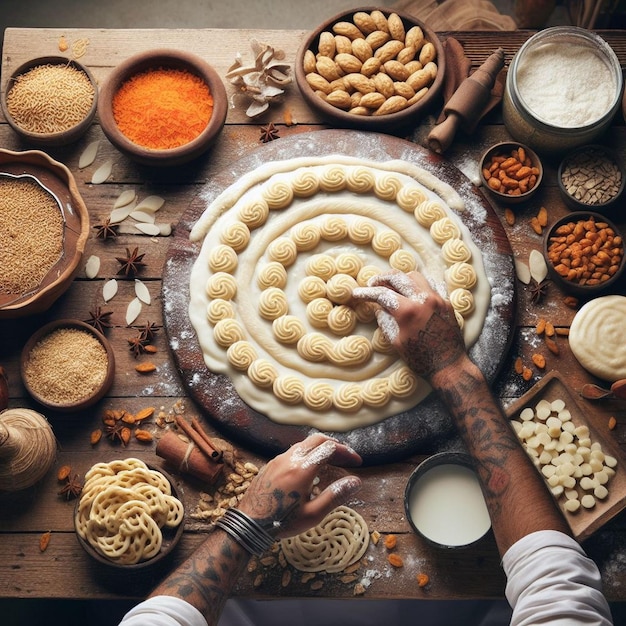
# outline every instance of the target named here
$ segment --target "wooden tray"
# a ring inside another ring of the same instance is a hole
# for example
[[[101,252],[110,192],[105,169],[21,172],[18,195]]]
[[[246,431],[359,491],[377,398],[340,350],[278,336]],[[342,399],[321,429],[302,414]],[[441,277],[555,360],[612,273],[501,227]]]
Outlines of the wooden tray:
[[[569,513],[564,508],[565,499],[561,497],[557,501],[562,510],[575,538],[581,542],[585,540],[603,525],[626,507],[626,470],[624,466],[625,462],[618,447],[610,438],[604,437],[585,419],[585,413],[576,400],[574,395],[569,389],[558,373],[553,371],[549,373],[520,398],[507,408],[506,414],[511,419],[515,419],[526,406],[534,407],[540,400],[544,399],[550,402],[560,398],[565,402],[566,407],[571,413],[573,423],[577,426],[586,425],[589,429],[592,442],[600,442],[604,453],[615,457],[618,461],[615,474],[606,485],[609,493],[608,497],[603,501],[597,500],[594,508],[590,509],[581,508],[575,513]]]
[[[191,228],[214,198],[243,175],[266,162],[312,155],[343,154],[378,161],[402,159],[425,169],[457,190],[468,207],[460,216],[481,251],[490,283],[498,288],[499,296],[492,299],[483,332],[469,353],[490,381],[494,379],[508,350],[513,328],[515,307],[515,282],[511,248],[502,224],[489,203],[463,173],[439,156],[409,141],[381,134],[342,130],[322,130],[294,135],[264,144],[213,178],[191,204],[179,223],[172,238],[164,267],[163,286],[164,324],[176,364],[192,398],[202,407],[225,436],[261,454],[273,456],[305,437],[314,429],[307,427],[278,424],[252,409],[240,399],[228,377],[210,372],[205,365],[188,313],[189,299],[189,276],[201,245],[188,240]],[[333,435],[357,450],[367,464],[385,463],[403,458],[411,454],[425,454],[435,452],[439,445],[454,435],[453,425],[442,403],[433,394],[412,410],[390,417],[378,424]]]

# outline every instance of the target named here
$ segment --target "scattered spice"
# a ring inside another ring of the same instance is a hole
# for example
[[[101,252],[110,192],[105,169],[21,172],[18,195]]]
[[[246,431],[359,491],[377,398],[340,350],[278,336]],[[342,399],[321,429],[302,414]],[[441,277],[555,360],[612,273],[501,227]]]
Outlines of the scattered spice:
[[[534,353],[531,358],[533,363],[537,368],[541,369],[545,369],[546,365],[546,361],[544,356],[538,353]]]
[[[395,534],[390,534],[385,537],[384,544],[386,549],[391,550],[395,548],[397,543],[397,538]]]
[[[135,370],[140,373],[144,374],[146,373],[150,373],[156,370],[157,368],[155,364],[151,362],[144,362],[146,363],[142,363],[135,366]]]
[[[51,537],[51,531],[48,531],[43,533],[40,537],[39,544],[39,548],[41,552],[44,552],[47,548],[49,544]]]
[[[613,430],[616,428],[617,422],[616,418],[613,416],[611,416],[608,421],[608,426],[609,430]]]
[[[551,281],[545,280],[538,282],[536,280],[532,279],[529,286],[531,297],[531,303],[537,304],[541,302],[543,298],[547,293],[548,287]]]
[[[140,254],[137,246],[131,252],[129,248],[126,248],[126,257],[116,257],[116,259],[121,265],[121,267],[117,273],[119,275],[124,275],[128,277],[134,276],[140,269],[146,265],[143,261],[145,254]]]
[[[103,222],[93,227],[96,231],[96,237],[99,239],[105,240],[116,237],[118,234],[119,224],[110,222],[112,221],[108,218]]]
[[[76,403],[88,397],[102,385],[107,375],[108,357],[105,349],[95,336],[84,330],[73,328],[58,328],[37,342],[30,352],[24,364],[24,377],[31,390],[49,403],[59,405]]]
[[[260,141],[263,143],[267,143],[271,141],[275,140],[279,138],[279,130],[272,122],[267,125],[261,127],[260,132]]]
[[[145,147],[159,150],[175,148],[186,144],[198,137],[206,127],[213,112],[213,97],[207,84],[202,78],[186,70],[166,68],[148,70],[132,77],[123,84],[113,97],[113,116],[121,132],[133,142]]]
[[[71,475],[71,474],[67,476],[65,484],[62,489],[58,493],[58,495],[63,496],[68,500],[74,499],[78,497],[82,491],[83,486],[78,474]]]
[[[71,466],[69,465],[63,465],[58,471],[57,475],[57,479],[62,482],[63,481],[64,481],[68,478],[71,473]]]
[[[403,567],[404,563],[402,557],[396,553],[392,553],[388,555],[388,560],[390,564],[394,567],[398,568]]]
[[[63,247],[64,231],[63,217],[59,205],[54,196],[42,187],[36,180],[28,178],[16,178],[6,175],[0,175],[0,294],[23,294],[38,287],[49,271],[61,257]]]
[[[113,312],[111,311],[103,311],[101,306],[97,306],[94,310],[89,312],[89,319],[84,321],[101,333],[104,334],[106,328],[112,328],[113,324],[111,323],[110,318]]]
[[[17,125],[25,131],[40,134],[50,134],[64,132],[79,124],[89,113],[95,99],[95,89],[86,73],[69,63],[65,65],[57,64],[45,64],[36,66],[16,78],[6,97],[7,110]]]
[[[93,431],[92,432],[90,436],[90,444],[93,446],[97,445],[101,439],[102,435],[102,431],[101,429],[97,429]]]
[[[418,587],[422,588],[426,586],[429,582],[430,581],[429,576],[425,573],[418,573],[416,577],[418,585]]]
[[[509,226],[513,226],[515,224],[516,218],[514,212],[509,208],[505,208],[504,213],[505,220],[506,222]]]

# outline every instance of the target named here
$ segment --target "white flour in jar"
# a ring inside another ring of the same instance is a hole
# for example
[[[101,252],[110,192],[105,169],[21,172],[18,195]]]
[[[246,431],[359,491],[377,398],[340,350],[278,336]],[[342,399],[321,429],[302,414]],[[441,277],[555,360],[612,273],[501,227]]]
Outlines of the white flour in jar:
[[[616,83],[611,71],[604,61],[591,48],[565,42],[547,43],[534,49],[529,49],[520,60],[516,74],[518,90],[521,98],[535,117],[551,125],[567,128],[574,128],[589,125],[603,116],[613,105],[616,94]]]

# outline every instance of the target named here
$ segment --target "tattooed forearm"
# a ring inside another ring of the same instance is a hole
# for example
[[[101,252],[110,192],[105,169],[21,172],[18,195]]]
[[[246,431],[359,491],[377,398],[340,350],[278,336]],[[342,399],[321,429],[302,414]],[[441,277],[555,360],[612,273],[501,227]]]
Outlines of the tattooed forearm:
[[[463,355],[465,347],[459,336],[458,326],[452,324],[435,311],[428,321],[424,329],[419,332],[416,337],[411,337],[405,342],[403,357],[411,369],[419,375],[428,378],[438,371],[453,363]]]

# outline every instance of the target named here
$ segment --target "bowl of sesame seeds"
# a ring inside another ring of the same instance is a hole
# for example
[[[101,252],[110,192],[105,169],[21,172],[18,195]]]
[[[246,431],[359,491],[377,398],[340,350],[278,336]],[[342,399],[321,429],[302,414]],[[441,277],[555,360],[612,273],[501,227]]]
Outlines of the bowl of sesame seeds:
[[[18,67],[8,79],[0,101],[3,112],[10,126],[23,140],[39,147],[54,147],[69,144],[79,139],[89,128],[97,112],[98,90],[97,83],[89,70],[79,62],[60,56],[47,56],[32,59]]]
[[[38,150],[19,152],[0,149],[0,319],[36,314],[49,309],[59,296],[69,288],[79,268],[90,229],[88,210],[79,192],[73,175],[66,166]]]
[[[88,324],[79,320],[69,319],[62,319],[48,323],[35,332],[26,343],[21,354],[21,375],[24,384],[31,397],[48,410],[77,411],[91,406],[103,397],[112,385],[115,371],[115,362],[113,350],[104,335]]]

